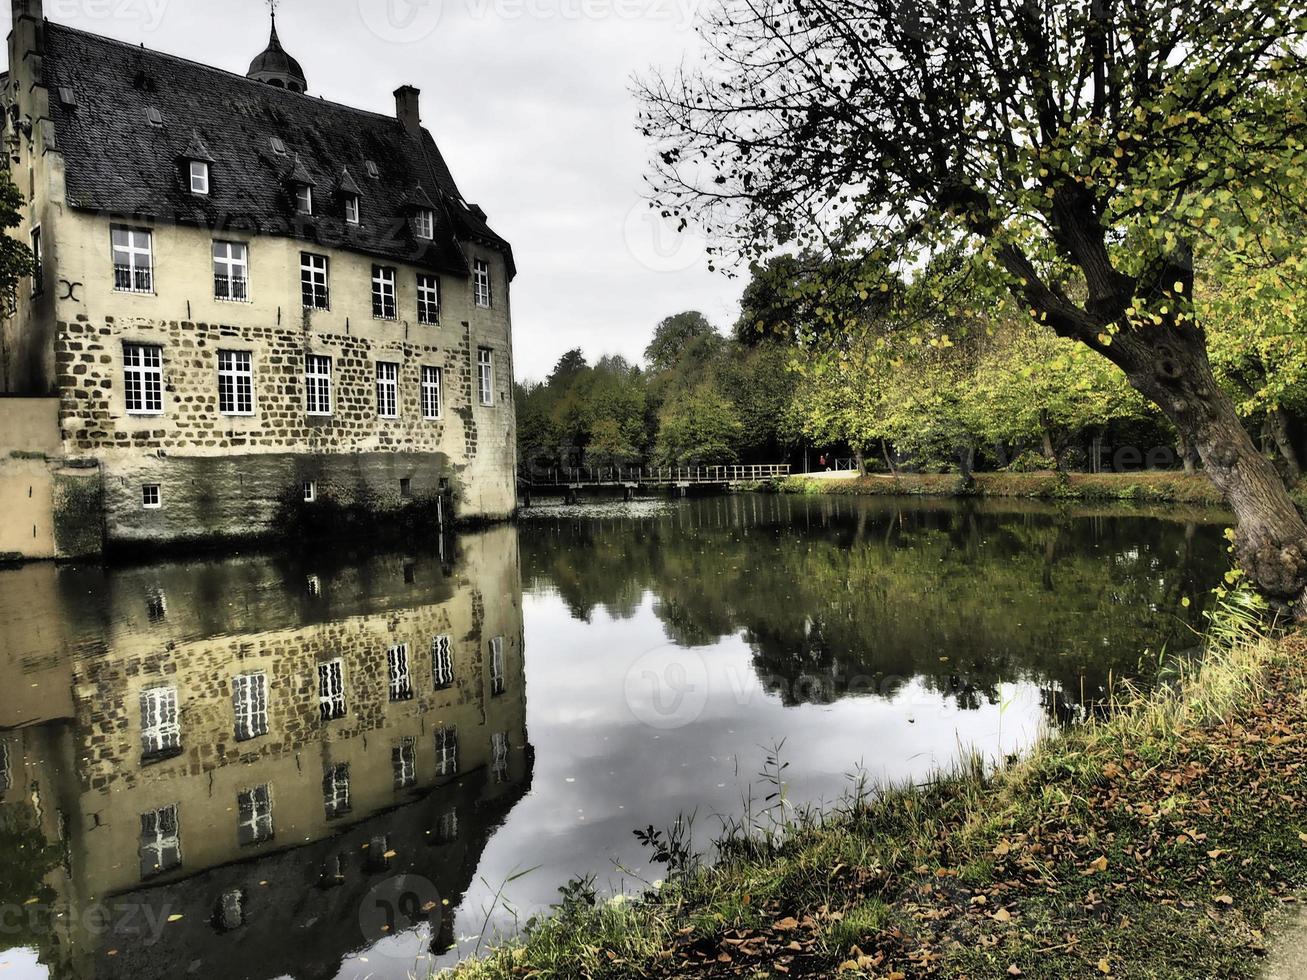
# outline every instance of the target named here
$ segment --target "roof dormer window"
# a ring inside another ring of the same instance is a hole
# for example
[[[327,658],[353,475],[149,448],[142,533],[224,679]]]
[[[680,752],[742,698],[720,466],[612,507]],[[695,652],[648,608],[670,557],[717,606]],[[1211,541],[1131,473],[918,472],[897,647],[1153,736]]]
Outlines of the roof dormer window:
[[[285,156],[288,152],[287,147],[284,141],[278,137],[271,137],[270,141],[270,145],[274,153],[280,156]]]
[[[180,155],[188,188],[193,195],[207,196],[210,192],[210,167],[214,160],[198,131],[193,129],[189,142]]]
[[[419,238],[430,240],[434,238],[434,212],[428,209],[420,209],[415,213],[414,224],[415,233]]]
[[[208,195],[210,191],[210,171],[209,164],[203,161],[193,160],[189,166],[189,183],[191,193],[197,195]]]
[[[365,161],[365,167],[368,177],[372,179],[380,179],[380,174],[378,166],[374,161],[369,159]]]
[[[295,191],[296,209],[298,213],[309,215],[313,215],[313,190],[311,186],[307,185],[298,185]]]
[[[345,219],[348,224],[357,225],[361,224],[361,205],[359,196],[350,194],[345,197],[344,202]]]

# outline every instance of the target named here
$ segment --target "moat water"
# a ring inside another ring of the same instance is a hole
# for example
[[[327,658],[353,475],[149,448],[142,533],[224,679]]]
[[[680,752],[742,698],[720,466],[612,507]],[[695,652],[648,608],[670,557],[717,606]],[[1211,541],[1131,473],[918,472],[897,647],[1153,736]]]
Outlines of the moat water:
[[[856,786],[919,780],[973,750],[992,760],[1022,751],[1046,726],[1074,723],[1124,677],[1150,677],[1161,663],[1194,650],[1205,597],[1227,568],[1220,512],[1062,509],[1045,504],[746,496],[535,510],[519,523],[391,552],[323,548],[132,565],[29,565],[0,573],[0,977],[402,978],[457,961],[546,911],[568,879],[592,875],[601,895],[636,894],[664,875],[632,833],[693,814],[694,845],[708,853],[723,824],[748,811],[767,822],[767,757],[779,750],[791,805],[835,805]]]

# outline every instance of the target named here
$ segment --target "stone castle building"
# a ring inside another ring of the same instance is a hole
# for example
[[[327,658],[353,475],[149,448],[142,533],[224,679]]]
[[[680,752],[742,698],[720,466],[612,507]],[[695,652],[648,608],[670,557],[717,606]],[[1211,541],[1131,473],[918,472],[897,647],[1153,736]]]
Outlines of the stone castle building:
[[[319,99],[276,33],[243,76],[48,22],[39,0],[14,0],[8,74],[0,78],[8,170],[22,197],[22,224],[11,232],[30,244],[38,263],[0,334],[0,440],[0,553],[39,557],[93,553],[104,543],[165,541],[266,532],[305,518],[306,512],[387,515],[423,506],[457,518],[505,518],[516,505],[509,286],[515,271],[511,248],[463,196],[419,115],[419,91],[407,85],[396,90],[394,115],[383,115]]]
[[[175,561],[127,567],[46,563],[0,570],[0,682],[15,695],[0,702],[0,857],[14,870],[46,849],[34,902],[7,916],[1,941],[35,949],[55,980],[198,976],[335,977],[349,957],[386,957],[368,950],[392,931],[409,933],[401,966],[414,968],[412,919],[427,922],[421,945],[438,954],[478,927],[478,908],[460,909],[486,843],[531,785],[534,758],[526,727],[522,600],[516,532],[504,525],[459,537],[458,553],[376,554],[354,561],[329,554],[245,556],[203,565]],[[380,900],[394,900],[408,921],[360,918]],[[405,877],[422,879],[415,904],[385,890]]]

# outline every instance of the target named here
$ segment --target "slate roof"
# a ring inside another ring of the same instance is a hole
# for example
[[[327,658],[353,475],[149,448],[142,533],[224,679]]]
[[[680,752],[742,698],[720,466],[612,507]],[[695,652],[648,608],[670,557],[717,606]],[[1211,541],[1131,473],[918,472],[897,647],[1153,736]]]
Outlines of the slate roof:
[[[510,245],[489,228],[480,209],[466,204],[429,132],[409,133],[397,119],[295,93],[184,59],[45,22],[44,84],[51,90],[67,85],[78,95],[75,108],[50,100],[57,148],[64,155],[68,205],[131,219],[294,237],[309,242],[407,262],[458,275],[468,275],[468,263],[457,242],[470,240],[504,252],[510,277],[515,273]],[[213,158],[209,196],[190,194],[184,158],[196,138]],[[316,185],[314,217],[297,214],[291,177],[297,160]],[[343,172],[359,173],[362,225],[347,225],[340,195]],[[413,202],[426,198],[437,212],[434,241],[417,240],[410,225]],[[152,125],[146,114],[152,107],[162,115],[163,126]],[[367,176],[369,159],[377,165],[379,180]],[[275,152],[273,139],[284,142],[285,155]]]

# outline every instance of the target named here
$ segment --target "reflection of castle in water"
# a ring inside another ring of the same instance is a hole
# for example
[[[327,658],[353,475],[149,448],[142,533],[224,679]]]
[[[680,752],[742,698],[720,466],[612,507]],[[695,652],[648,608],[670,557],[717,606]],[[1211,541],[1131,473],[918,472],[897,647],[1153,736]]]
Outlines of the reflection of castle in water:
[[[453,943],[453,913],[490,835],[531,782],[532,752],[526,736],[521,592],[515,531],[501,528],[461,539],[458,561],[447,565],[437,557],[372,557],[337,564],[274,556],[114,570],[35,565],[1,573],[0,683],[7,690],[0,713],[0,817],[9,828],[32,820],[55,849],[56,867],[46,877],[55,914],[34,930],[53,976],[124,977],[199,975],[226,977],[334,977],[346,955],[409,926],[402,913],[430,916],[436,951]],[[375,888],[402,874],[425,877],[437,891],[398,905],[399,920],[366,915]]]

